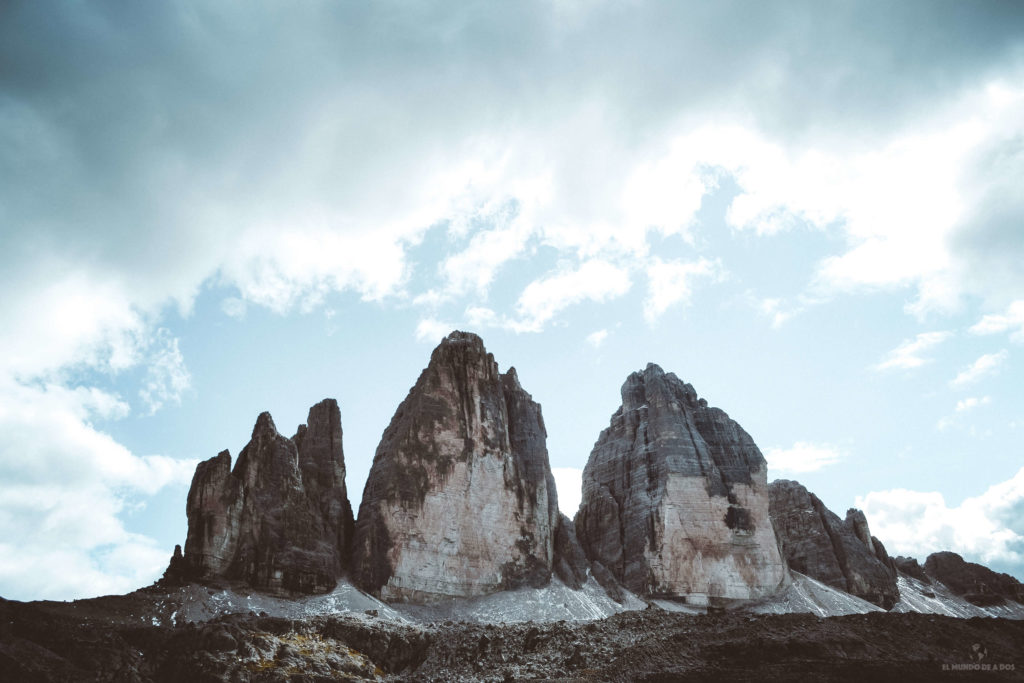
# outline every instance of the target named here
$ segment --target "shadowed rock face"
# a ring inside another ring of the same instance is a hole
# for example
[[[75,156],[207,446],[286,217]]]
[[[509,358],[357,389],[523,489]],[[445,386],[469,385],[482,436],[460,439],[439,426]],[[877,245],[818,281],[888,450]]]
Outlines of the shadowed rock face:
[[[623,402],[596,443],[583,474],[583,497],[575,522],[577,534],[588,558],[595,562],[595,576],[603,569],[628,589],[639,594],[685,598],[696,603],[712,600],[749,600],[773,593],[789,580],[770,521],[765,460],[749,435],[720,409],[708,407],[690,386],[652,363],[644,371],[631,374],[621,389]]]
[[[307,425],[301,425],[293,440],[279,434],[269,413],[259,415],[249,443],[243,448],[232,471],[228,450],[197,466],[187,500],[188,531],[183,561],[179,559],[168,574],[184,574],[184,578],[241,580],[256,588],[273,591],[322,592],[332,589],[342,572],[354,522],[346,490],[340,414],[336,401],[329,398],[310,409]]]
[[[850,509],[844,521],[827,509],[817,497],[797,482],[777,479],[769,487],[771,502],[771,518],[788,565],[794,570],[874,603],[888,610],[900,599],[896,581],[896,568],[880,541],[871,535],[865,516],[860,510]]]
[[[355,532],[352,567],[353,578],[365,589],[387,600],[426,602],[449,596],[474,596],[525,585],[545,585],[554,566],[573,583],[572,528],[559,520],[555,487],[548,460],[545,429],[539,405],[522,388],[513,368],[503,375],[477,335],[454,331],[434,350],[429,363],[385,430],[366,484]]]
[[[932,578],[944,584],[954,592],[975,605],[986,606],[1003,604],[1008,599],[1024,604],[1024,584],[1008,574],[999,573],[977,563],[967,562],[958,554],[948,551],[930,554],[925,562],[924,571]]]
[[[925,573],[924,569],[919,563],[917,559],[910,557],[898,556],[892,559],[897,571],[914,578],[926,584],[931,584],[931,578]]]

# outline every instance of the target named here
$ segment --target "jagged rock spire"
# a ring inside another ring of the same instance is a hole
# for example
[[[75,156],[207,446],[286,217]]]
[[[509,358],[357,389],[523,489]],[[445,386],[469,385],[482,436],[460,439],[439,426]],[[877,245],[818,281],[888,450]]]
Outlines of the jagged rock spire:
[[[280,435],[268,411],[259,414],[249,443],[242,449],[233,470],[228,450],[198,465],[190,489],[186,508],[189,524],[183,559],[173,562],[168,574],[186,574],[184,578],[237,580],[258,588],[275,591],[322,592],[333,588],[344,567],[353,526],[351,508],[347,497],[339,406],[334,399],[326,399],[310,409],[307,425],[301,425],[293,440]]]
[[[558,513],[557,499],[546,447],[546,433],[539,405],[523,389],[514,370],[502,374],[478,335],[457,331],[450,334],[432,352],[430,362],[396,412],[377,449],[361,503],[353,548],[352,575],[363,588],[389,600],[429,601],[448,596],[474,596],[523,585],[539,586],[549,581],[553,566],[573,565],[557,559],[556,538],[571,533]],[[566,577],[572,583],[584,570],[570,568]]]

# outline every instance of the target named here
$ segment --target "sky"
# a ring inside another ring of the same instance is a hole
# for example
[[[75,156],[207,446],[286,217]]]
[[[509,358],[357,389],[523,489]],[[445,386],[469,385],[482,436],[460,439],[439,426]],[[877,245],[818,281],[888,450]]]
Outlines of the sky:
[[[441,338],[454,328],[478,332],[504,372],[511,365],[543,409],[562,510],[571,516],[578,505],[580,473],[628,374],[653,361],[682,378],[751,433],[768,460],[769,478],[797,479],[839,514],[859,506],[890,553],[919,557],[947,548],[1024,580],[1024,7],[1013,2],[549,2],[11,2],[0,3],[0,595],[14,599],[69,599],[129,591],[156,580],[186,531],[185,499],[195,464],[226,448],[237,456],[264,409],[289,436],[318,400],[334,396],[341,406],[350,499],[356,509],[379,437]]]

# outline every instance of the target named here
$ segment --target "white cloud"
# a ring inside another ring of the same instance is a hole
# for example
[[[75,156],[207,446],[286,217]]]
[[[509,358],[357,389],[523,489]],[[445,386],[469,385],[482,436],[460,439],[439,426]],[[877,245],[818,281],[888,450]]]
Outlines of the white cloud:
[[[929,363],[934,359],[924,357],[923,354],[947,339],[951,336],[951,332],[937,331],[918,334],[914,339],[905,340],[898,346],[889,352],[884,360],[873,367],[877,370],[898,369],[913,369]]]
[[[608,336],[608,332],[607,329],[601,329],[588,334],[585,341],[594,348],[600,348]]]
[[[991,403],[991,399],[988,395],[983,397],[969,397],[958,401],[955,407],[955,411],[959,413],[965,412],[984,405]]]
[[[992,486],[979,496],[967,498],[959,506],[949,506],[939,492],[923,492],[900,489],[872,492],[856,499],[855,505],[863,510],[870,521],[873,531],[886,545],[890,553],[916,556],[922,560],[930,553],[943,550],[951,550],[964,555],[966,559],[983,563],[1017,567],[1018,573],[1024,564],[1024,468],[1009,480]]]
[[[800,311],[797,309],[784,310],[782,301],[777,298],[765,298],[756,303],[757,310],[762,314],[771,318],[771,325],[774,330],[783,327],[781,326]]]
[[[677,304],[688,305],[692,296],[693,280],[700,278],[715,278],[721,273],[721,266],[718,262],[702,258],[693,262],[686,262],[678,260],[668,261],[655,257],[648,264],[646,269],[648,280],[648,293],[644,305],[644,315],[649,324],[653,322],[670,307]]]
[[[191,377],[179,348],[179,339],[169,337],[169,330],[162,329],[157,332],[155,343],[156,347],[147,364],[146,375],[139,393],[140,397],[147,406],[150,414],[154,414],[166,403],[174,403],[180,405],[182,395],[191,385]]]
[[[240,320],[244,318],[247,310],[247,305],[245,301],[237,297],[225,297],[221,303],[221,310],[230,317]]]
[[[457,327],[451,324],[431,318],[427,318],[420,321],[416,327],[415,336],[418,341],[427,342],[434,344],[438,343]]]
[[[559,510],[572,520],[580,506],[582,495],[582,470],[577,468],[552,468],[552,473],[554,477],[558,494]]]
[[[958,400],[954,408],[954,414],[942,418],[937,422],[937,427],[941,432],[960,423],[964,414],[991,403],[991,397],[987,396],[981,397],[968,397],[964,399]]]
[[[844,457],[842,452],[836,447],[826,444],[815,444],[804,442],[797,442],[792,447],[786,448],[773,447],[766,450],[764,454],[770,470],[787,473],[800,473],[816,471],[830,465],[834,464]]]
[[[169,548],[158,548],[150,538],[126,530],[119,516],[127,504],[137,498],[153,494],[168,485],[189,482],[196,463],[160,456],[139,457],[90,424],[92,420],[122,417],[129,409],[119,398],[96,389],[70,389],[57,385],[34,386],[6,385],[0,393],[0,430],[6,435],[0,447],[0,534],[4,548],[0,548],[0,582],[5,597],[21,599],[64,599],[132,590],[157,578],[169,555]]]
[[[1024,300],[1018,300],[1009,305],[1005,313],[1001,314],[987,314],[977,323],[969,329],[972,334],[985,335],[1006,332],[1010,332],[1012,341],[1024,342]]]
[[[487,291],[498,271],[505,263],[521,254],[536,227],[529,223],[529,215],[520,215],[518,202],[505,202],[496,208],[484,207],[471,216],[457,217],[460,223],[476,219],[496,226],[475,232],[464,250],[449,256],[442,262],[440,268],[446,282],[446,290],[450,293],[462,294],[472,292],[478,295]],[[469,230],[468,226],[449,230]]]
[[[516,304],[516,310],[520,319],[514,323],[514,328],[520,331],[537,332],[561,311],[569,306],[586,301],[602,302],[624,295],[630,288],[631,284],[628,272],[606,261],[595,259],[583,263],[577,269],[562,269],[555,273],[531,282],[522,292]]]
[[[986,376],[994,373],[1005,361],[1008,357],[1008,353],[1005,349],[995,353],[985,354],[981,356],[969,366],[960,372],[950,383],[952,387],[961,387],[975,382]]]

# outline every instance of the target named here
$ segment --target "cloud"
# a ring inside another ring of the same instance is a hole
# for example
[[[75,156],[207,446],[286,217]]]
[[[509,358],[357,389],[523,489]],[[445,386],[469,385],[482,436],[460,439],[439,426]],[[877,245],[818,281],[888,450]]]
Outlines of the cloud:
[[[608,332],[607,329],[599,329],[586,336],[586,342],[594,348],[600,348],[608,336]]]
[[[151,415],[155,413],[166,403],[180,404],[182,395],[191,385],[191,377],[179,348],[179,339],[170,338],[168,330],[162,329],[157,332],[155,343],[159,346],[152,354],[147,364],[146,375],[139,393],[140,397],[147,407]]]
[[[949,384],[954,387],[962,387],[975,382],[986,376],[994,373],[1005,361],[1008,357],[1008,353],[1005,349],[995,353],[985,354],[981,356],[969,366],[960,372]]]
[[[898,346],[889,352],[884,360],[875,365],[874,369],[879,371],[890,369],[913,369],[932,362],[932,358],[925,358],[922,354],[946,340],[951,336],[951,332],[937,331],[918,334],[914,339],[905,340]]]
[[[830,465],[834,464],[844,457],[843,453],[835,447],[827,444],[815,444],[804,442],[798,442],[789,448],[772,447],[766,450],[765,455],[769,468],[776,472],[799,473],[816,471]]]
[[[582,495],[582,470],[577,468],[552,468],[552,473],[554,477],[558,494],[559,510],[571,519],[574,517],[580,506]]]
[[[955,407],[955,411],[959,413],[965,412],[984,405],[991,403],[991,399],[988,395],[983,397],[969,397],[958,401]]]
[[[247,311],[247,305],[245,301],[237,297],[226,297],[221,302],[221,310],[230,317],[240,320],[244,318]]]
[[[438,343],[452,331],[458,328],[457,326],[431,318],[427,318],[420,321],[416,327],[415,336],[418,341],[433,343]]]
[[[169,485],[189,482],[196,463],[162,456],[137,456],[89,423],[97,419],[115,419],[127,413],[128,407],[117,397],[94,388],[70,389],[53,384],[41,386],[5,385],[0,392],[0,430],[6,435],[0,449],[0,577],[4,597],[16,599],[66,599],[132,590],[154,579],[168,558],[169,548],[158,548],[152,539],[126,530],[120,516],[126,506]]]
[[[863,510],[870,521],[873,532],[884,542],[891,553],[911,555],[923,559],[930,553],[942,550],[951,550],[959,553],[969,560],[1002,567],[1020,576],[1024,568],[1024,468],[1010,479],[992,486],[980,495],[967,498],[959,506],[950,506],[939,492],[922,492],[900,489],[872,492],[857,498],[855,505]]]
[[[987,335],[1005,332],[1010,332],[1012,341],[1024,342],[1024,300],[1018,300],[1009,305],[1005,313],[1001,314],[988,314],[982,317],[980,321],[970,328],[971,334]]]
[[[773,329],[780,329],[788,320],[802,311],[802,307],[795,307],[788,310],[784,310],[782,300],[778,298],[765,298],[755,302],[755,306],[760,314],[771,318],[771,325]]]
[[[630,289],[631,283],[628,271],[603,260],[595,259],[583,263],[577,268],[565,268],[530,283],[522,292],[516,304],[516,309],[519,319],[514,325],[517,331],[536,332],[566,307],[586,301],[603,302],[623,295]]]
[[[721,269],[720,263],[703,258],[693,262],[686,262],[678,260],[664,261],[659,258],[653,258],[646,268],[648,279],[648,293],[644,305],[644,315],[649,324],[653,322],[670,307],[677,304],[688,305],[692,295],[693,280],[701,278],[713,278],[719,276]]]
[[[964,399],[958,400],[954,408],[954,414],[941,418],[937,424],[937,428],[942,431],[957,425],[964,414],[991,403],[991,396],[984,396],[982,397],[968,397]]]

